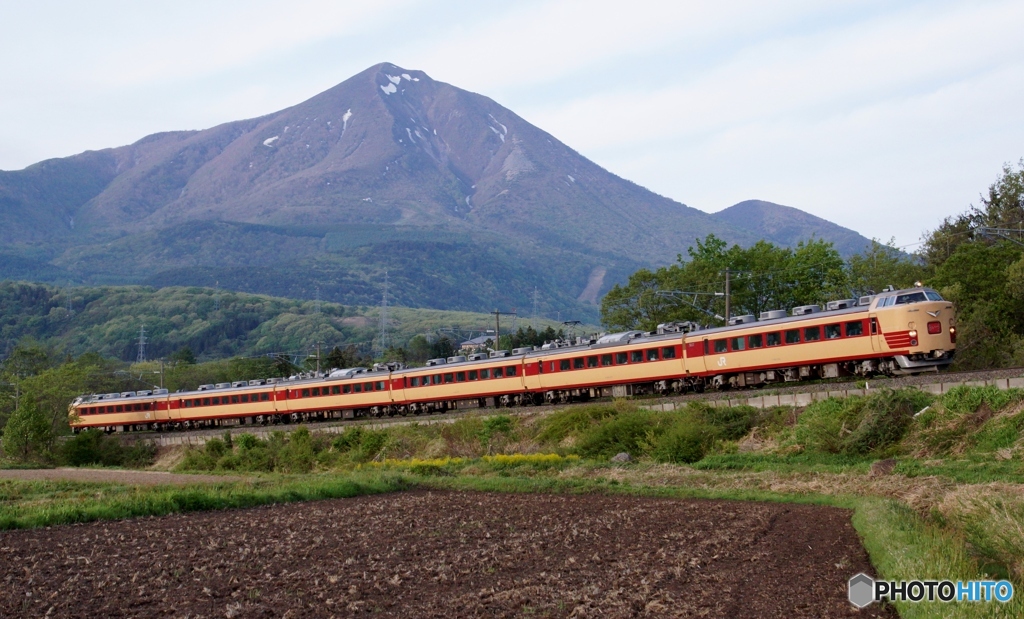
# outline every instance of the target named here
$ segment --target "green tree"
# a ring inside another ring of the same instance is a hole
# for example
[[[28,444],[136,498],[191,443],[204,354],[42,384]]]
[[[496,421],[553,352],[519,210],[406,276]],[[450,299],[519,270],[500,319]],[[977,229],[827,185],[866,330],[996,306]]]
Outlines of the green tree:
[[[679,256],[675,264],[652,271],[644,269],[633,274],[626,285],[614,286],[602,302],[602,320],[609,328],[653,330],[658,323],[679,320],[708,323],[725,314],[723,297],[726,271],[730,271],[731,315],[756,314],[767,310],[784,309],[848,296],[849,280],[844,261],[831,244],[820,240],[803,241],[794,248],[782,248],[763,240],[748,248],[729,245],[712,234],[688,250],[688,259]]]
[[[857,254],[849,258],[850,286],[857,295],[863,295],[876,293],[891,285],[898,289],[911,287],[917,281],[925,279],[926,270],[921,260],[906,255],[894,248],[895,238],[884,244],[873,238],[871,244],[862,254]]]
[[[192,365],[196,363],[196,358],[191,348],[187,344],[177,350],[170,356],[170,360],[175,364],[179,364]]]
[[[49,420],[45,411],[37,405],[34,399],[30,396],[22,399],[19,406],[9,418],[3,430],[3,449],[8,456],[23,461],[43,458],[48,452],[52,436]]]

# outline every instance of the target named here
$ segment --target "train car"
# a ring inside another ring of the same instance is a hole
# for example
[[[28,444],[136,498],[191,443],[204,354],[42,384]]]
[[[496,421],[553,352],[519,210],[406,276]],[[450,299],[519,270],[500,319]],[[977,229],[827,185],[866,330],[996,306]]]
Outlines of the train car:
[[[756,321],[750,316],[737,318],[732,325],[688,334],[686,342],[686,366],[691,375],[702,377],[707,385],[714,388],[755,386],[769,383],[851,375],[867,376],[877,374],[894,375],[936,370],[952,362],[955,349],[956,333],[954,307],[934,290],[921,288],[887,292],[865,299],[836,301],[823,312],[817,305],[794,308],[792,317],[771,313]]]
[[[829,302],[824,310],[812,305],[731,319],[728,326],[700,329],[691,323],[662,324],[656,333],[632,331],[568,343],[549,343],[539,349],[528,348],[430,360],[425,368],[404,368],[396,364],[333,371],[327,376],[258,380],[202,386],[196,391],[170,394],[163,390],[80,396],[69,407],[70,423],[75,431],[91,427],[112,431],[182,429],[240,424],[260,424],[385,415],[428,414],[457,408],[467,402],[482,406],[512,406],[573,401],[599,397],[748,387],[817,378],[903,374],[937,370],[952,362],[956,346],[956,319],[953,305],[932,289],[920,287],[903,290],[888,290],[873,296]]]

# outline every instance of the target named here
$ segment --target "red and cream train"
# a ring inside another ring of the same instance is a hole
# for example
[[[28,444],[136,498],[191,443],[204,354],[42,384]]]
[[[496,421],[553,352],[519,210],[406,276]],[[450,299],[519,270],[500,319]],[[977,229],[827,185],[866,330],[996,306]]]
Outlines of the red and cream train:
[[[163,390],[80,396],[70,405],[70,425],[76,431],[92,427],[112,431],[185,429],[216,426],[280,423],[367,416],[426,414],[458,408],[461,404],[512,406],[600,397],[738,387],[850,375],[901,374],[935,370],[951,363],[956,345],[955,308],[933,290],[919,287],[829,303],[823,312],[818,305],[795,308],[790,316],[783,311],[736,317],[724,328],[694,329],[689,323],[662,324],[656,333],[633,331],[569,343],[548,344],[543,347],[431,360],[426,367],[402,368],[394,365],[333,371],[325,377],[257,380],[202,386],[196,391],[169,393]]]

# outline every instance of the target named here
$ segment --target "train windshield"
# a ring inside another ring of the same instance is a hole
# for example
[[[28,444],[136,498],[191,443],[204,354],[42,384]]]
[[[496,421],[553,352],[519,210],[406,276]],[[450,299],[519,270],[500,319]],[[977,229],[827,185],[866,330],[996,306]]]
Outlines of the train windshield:
[[[891,297],[885,305],[895,305],[910,304],[928,301],[943,301],[942,297],[937,292],[930,290],[925,291],[915,291],[897,295],[895,297]]]

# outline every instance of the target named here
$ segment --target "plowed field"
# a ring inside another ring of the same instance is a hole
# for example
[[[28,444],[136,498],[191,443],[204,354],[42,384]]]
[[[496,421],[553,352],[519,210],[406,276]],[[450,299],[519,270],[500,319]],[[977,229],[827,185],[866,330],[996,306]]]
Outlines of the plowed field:
[[[690,617],[895,617],[893,610],[871,607],[858,613],[846,600],[846,580],[859,571],[872,572],[846,510],[802,505],[582,495],[495,494],[417,491],[413,492],[0,533],[0,617],[344,617],[367,614],[392,617]]]

